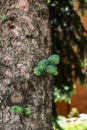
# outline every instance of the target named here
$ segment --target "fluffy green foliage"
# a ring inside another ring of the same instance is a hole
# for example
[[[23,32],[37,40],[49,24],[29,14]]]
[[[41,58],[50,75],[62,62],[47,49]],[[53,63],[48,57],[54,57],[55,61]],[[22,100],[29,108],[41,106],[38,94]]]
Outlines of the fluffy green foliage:
[[[30,117],[32,116],[31,110],[28,108],[24,108],[17,105],[13,106],[12,106],[10,110],[13,112],[20,114],[20,115],[24,115]]]
[[[46,68],[46,72],[53,75],[58,75],[57,67],[54,65],[48,65]]]
[[[59,64],[60,58],[58,55],[53,55],[49,56],[48,60],[50,63],[55,65]]]
[[[41,60],[38,64],[38,65],[41,70],[45,70],[47,66],[49,63],[47,59],[45,59]]]
[[[40,76],[44,74],[50,74],[55,76],[59,74],[58,73],[56,65],[59,64],[60,59],[58,55],[52,54],[54,55],[49,56],[48,59],[43,59],[37,64],[39,65],[34,68],[34,74],[38,76]]]

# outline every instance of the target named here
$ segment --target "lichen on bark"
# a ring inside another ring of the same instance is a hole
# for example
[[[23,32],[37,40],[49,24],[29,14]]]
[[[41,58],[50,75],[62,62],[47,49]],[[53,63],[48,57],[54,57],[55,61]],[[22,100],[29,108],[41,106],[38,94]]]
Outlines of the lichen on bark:
[[[0,130],[46,130],[51,129],[51,94],[52,90],[51,85],[51,81],[50,83],[51,78],[50,76],[44,77],[36,77],[33,73],[33,69],[42,58],[48,57],[51,52],[51,48],[50,35],[48,24],[48,10],[46,5],[44,1],[42,0],[34,0],[28,1],[26,0],[23,4],[22,2],[24,1],[16,0],[11,1],[9,0],[5,0],[0,2],[0,15],[5,15],[9,18],[5,21],[0,20],[0,25],[1,23],[0,30]],[[13,105],[19,105],[25,107],[29,107],[33,113],[32,118],[29,118],[10,112],[10,107]]]

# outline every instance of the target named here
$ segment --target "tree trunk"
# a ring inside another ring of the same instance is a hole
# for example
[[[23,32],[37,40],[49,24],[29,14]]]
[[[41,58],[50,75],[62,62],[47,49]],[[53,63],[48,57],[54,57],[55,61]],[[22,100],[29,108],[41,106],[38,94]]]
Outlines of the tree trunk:
[[[42,77],[38,77],[33,74],[33,70],[34,68],[40,60],[46,57],[50,54],[51,50],[50,34],[48,24],[48,10],[46,5],[44,1],[42,0],[1,0],[0,3],[0,16],[4,16],[0,19],[0,25],[1,23],[0,30],[0,130],[51,130],[51,98],[52,98],[51,94],[52,90],[51,83],[51,78],[50,76]],[[21,115],[10,111],[11,106],[14,106],[12,105],[17,105],[30,108],[32,112],[32,117],[30,118]],[[8,17],[4,19],[5,15],[6,16]]]

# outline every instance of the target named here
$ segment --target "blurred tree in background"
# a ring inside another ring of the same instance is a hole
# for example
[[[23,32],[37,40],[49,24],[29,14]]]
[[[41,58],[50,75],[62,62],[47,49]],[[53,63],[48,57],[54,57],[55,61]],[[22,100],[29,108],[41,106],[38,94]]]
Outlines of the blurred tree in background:
[[[84,14],[84,13],[87,8],[87,1],[85,0],[78,0],[79,3],[78,8],[76,11],[74,8],[74,2],[77,2],[74,0],[67,0],[69,1],[63,0],[50,0],[48,3],[49,10],[49,14],[51,31],[52,40],[53,52],[54,53],[58,54],[60,57],[60,62],[58,65],[59,75],[55,77],[53,83],[54,87],[53,98],[53,116],[56,117],[57,117],[56,109],[55,104],[57,101],[61,101],[64,100],[69,103],[70,103],[70,98],[71,96],[74,92],[75,84],[74,86],[74,81],[79,78],[81,82],[82,83],[86,82],[87,72],[86,68],[87,62],[86,58],[87,48],[87,32],[82,24],[80,16],[78,15],[78,11],[80,11],[83,16]]]

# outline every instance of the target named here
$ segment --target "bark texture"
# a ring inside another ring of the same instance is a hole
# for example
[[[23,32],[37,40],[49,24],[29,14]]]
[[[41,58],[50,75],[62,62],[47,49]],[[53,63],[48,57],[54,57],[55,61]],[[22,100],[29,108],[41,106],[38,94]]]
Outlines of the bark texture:
[[[39,60],[46,57],[50,54],[51,50],[50,34],[48,26],[48,10],[46,5],[44,1],[42,0],[1,0],[0,3],[0,15],[5,15],[8,17],[4,22],[1,18],[0,21],[0,73],[0,130],[50,130],[51,128],[51,90],[52,90],[50,82],[51,78],[50,76],[44,77],[38,77],[33,74],[33,70],[34,68],[37,64]],[[12,112],[10,112],[10,107],[14,105],[19,105],[25,107],[29,107],[31,110],[33,114],[31,118],[28,118],[24,116],[21,116]]]

